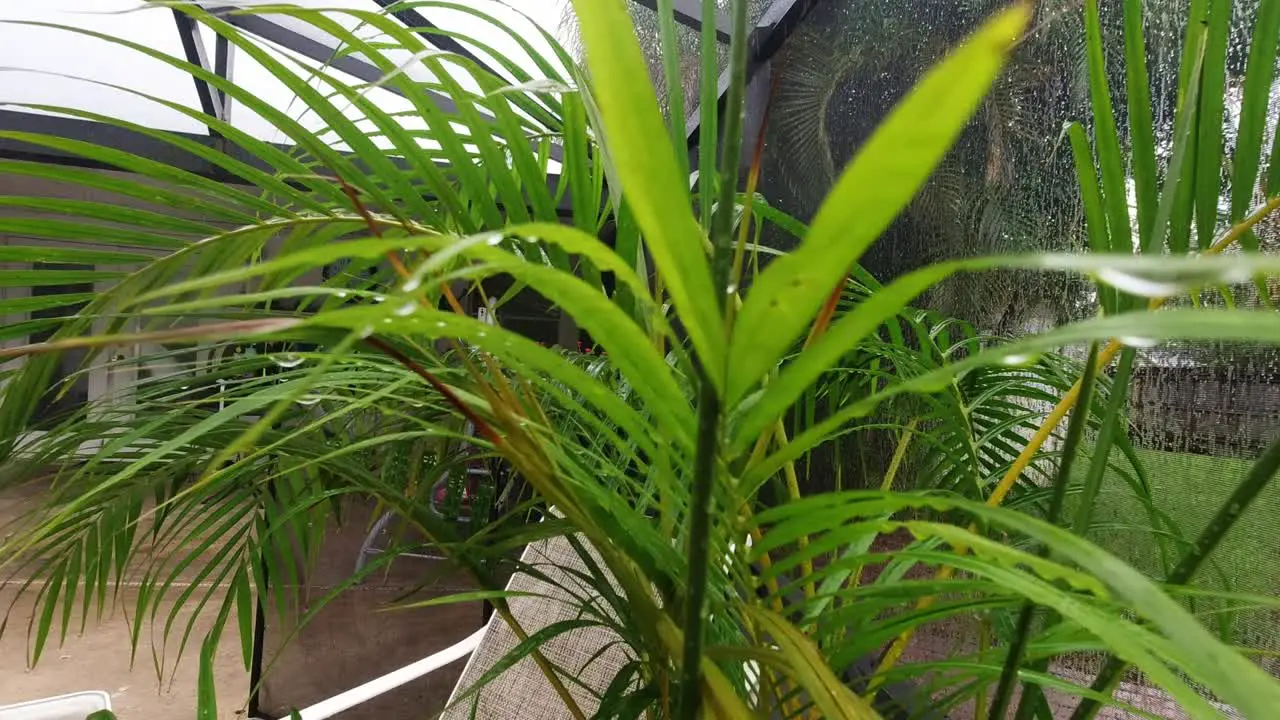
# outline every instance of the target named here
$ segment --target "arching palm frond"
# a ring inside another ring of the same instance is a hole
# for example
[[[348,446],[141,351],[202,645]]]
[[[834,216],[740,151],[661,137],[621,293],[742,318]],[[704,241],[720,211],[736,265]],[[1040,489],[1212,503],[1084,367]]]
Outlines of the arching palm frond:
[[[41,602],[33,639],[38,649],[133,577],[144,587],[136,614],[163,626],[156,657],[168,668],[192,632],[168,613],[174,603],[216,615],[215,642],[232,609],[257,598],[286,613],[342,497],[373,499],[459,564],[518,637],[523,622],[503,591],[505,571],[518,570],[555,588],[574,615],[513,648],[501,668],[529,656],[564,703],[580,713],[740,717],[755,713],[870,718],[895,710],[884,681],[958,669],[938,692],[943,706],[975,699],[1010,665],[1030,682],[1090,693],[1036,669],[1052,655],[1103,650],[1130,660],[1193,713],[1210,713],[1200,687],[1253,715],[1280,704],[1278,684],[1210,631],[1158,584],[1060,525],[1044,501],[1074,486],[1062,463],[1080,443],[1028,449],[1027,432],[1080,368],[1060,348],[1117,337],[1280,342],[1280,321],[1264,312],[1197,309],[1106,315],[997,341],[977,325],[918,308],[920,298],[960,272],[1115,274],[1164,286],[1280,271],[1274,258],[1181,261],[1044,254],[937,263],[881,282],[861,267],[873,242],[931,222],[912,199],[939,166],[966,168],[991,156],[981,103],[1031,16],[1022,4],[983,20],[991,5],[969,2],[938,37],[906,34],[889,61],[869,51],[797,94],[829,111],[832,90],[858,73],[935,64],[910,93],[896,87],[848,149],[848,166],[820,121],[800,133],[825,135],[829,190],[808,227],[736,187],[741,128],[724,123],[724,168],[698,167],[705,187],[689,188],[684,139],[672,136],[625,5],[577,0],[586,68],[551,40],[535,62],[545,79],[500,61],[492,71],[463,56],[437,51],[381,13],[254,6],[234,12],[281,14],[340,41],[339,54],[364,56],[383,77],[368,84],[255,43],[223,15],[179,6],[283,82],[318,128],[211,74],[138,45],[133,51],[205,79],[272,123],[288,146],[271,145],[216,119],[203,119],[233,150],[222,154],[177,135],[138,129],[210,161],[233,182],[217,182],[134,155],[46,136],[7,137],[73,152],[133,175],[109,176],[11,163],[5,168],[108,189],[147,206],[29,200],[55,218],[0,217],[0,230],[55,240],[123,271],[70,270],[66,253],[17,242],[8,257],[43,265],[22,281],[100,284],[42,304],[75,310],[48,320],[51,338],[2,353],[27,360],[9,374],[0,406],[0,439],[16,483],[53,464],[48,506],[0,554],[2,569],[27,571]],[[868,668],[902,633],[965,614],[999,630],[1000,644],[936,661]],[[548,639],[584,626],[615,632],[625,661],[609,686],[575,700],[573,669],[557,668],[541,651]],[[121,372],[127,393],[33,430],[61,352],[85,351],[81,370]],[[1018,250],[1032,229],[993,191],[975,202],[963,234]],[[509,323],[529,296],[531,316],[557,307],[590,339],[590,352],[549,348]],[[458,482],[460,468],[499,457],[513,493]],[[1016,650],[1014,620],[1035,605],[1061,620]],[[888,3],[868,3],[865,45],[907,23]],[[551,537],[571,547],[570,560],[513,562],[517,549]],[[1032,152],[1008,132],[1001,139],[1001,182]],[[1082,418],[1118,419],[1105,383]],[[1247,478],[1247,488],[1271,479],[1277,455],[1268,452]],[[749,241],[789,233],[787,254]],[[179,573],[228,583],[177,588]],[[1022,98],[1011,90],[991,105],[1007,114]],[[747,7],[732,5],[740,51]],[[861,463],[856,484],[845,474],[849,447]],[[741,86],[744,54],[734,52],[729,76]],[[484,21],[523,48],[510,22]],[[454,2],[425,0],[412,6],[472,11]],[[930,18],[952,18],[954,3],[933,3]],[[455,521],[469,500],[473,521],[465,528]],[[1014,507],[990,506],[1007,489]]]

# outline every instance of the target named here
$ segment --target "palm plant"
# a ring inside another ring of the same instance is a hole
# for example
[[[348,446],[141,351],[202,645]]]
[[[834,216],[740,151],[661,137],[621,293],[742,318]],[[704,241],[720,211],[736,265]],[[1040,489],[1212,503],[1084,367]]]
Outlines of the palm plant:
[[[1124,380],[1100,381],[1097,349],[1082,364],[1056,352],[1063,346],[1118,338],[1280,341],[1280,319],[1265,310],[1182,308],[1153,313],[1105,300],[1106,315],[1005,342],[911,303],[956,272],[1067,272],[1101,280],[1100,295],[1168,293],[1280,271],[1274,258],[1137,258],[1113,254],[987,257],[929,265],[882,285],[856,264],[923,187],[977,111],[1031,18],[1024,4],[996,13],[920,80],[862,145],[806,228],[738,186],[747,7],[733,2],[726,102],[701,102],[703,127],[721,127],[719,146],[705,145],[691,190],[681,113],[664,115],[623,3],[575,1],[586,61],[581,67],[551,39],[544,54],[485,12],[441,0],[416,0],[390,9],[445,7],[470,13],[523,48],[544,78],[500,58],[497,70],[433,48],[382,13],[255,6],[215,15],[196,4],[178,7],[270,71],[325,123],[317,132],[219,76],[140,45],[103,37],[202,78],[274,124],[295,148],[276,146],[180,106],[251,157],[193,147],[181,137],[69,108],[44,108],[132,128],[207,158],[239,183],[218,183],[138,156],[51,137],[9,133],[135,173],[130,178],[5,160],[4,172],[46,176],[147,201],[145,211],[95,203],[11,197],[9,204],[57,214],[54,220],[0,218],[0,229],[79,244],[73,251],[10,245],[8,260],[49,263],[32,282],[67,282],[61,263],[94,261],[126,266],[113,288],[48,325],[51,339],[1,352],[27,361],[8,376],[0,416],[9,483],[53,467],[47,510],[0,550],[6,570],[27,572],[41,605],[31,630],[33,661],[51,638],[102,609],[125,577],[141,579],[136,617],[157,620],[174,603],[215,613],[214,631],[200,639],[170,611],[161,622],[178,655],[194,639],[207,659],[233,610],[260,601],[288,614],[295,581],[322,542],[323,521],[348,496],[371,497],[393,510],[467,571],[504,621],[518,627],[501,581],[513,550],[548,535],[571,540],[592,596],[565,588],[581,619],[540,632],[503,661],[532,656],[574,714],[741,717],[762,714],[874,717],[895,711],[884,683],[915,679],[943,710],[973,700],[999,717],[1016,681],[1107,702],[1107,694],[1053,676],[1051,658],[1101,650],[1136,666],[1196,717],[1214,717],[1201,687],[1252,718],[1280,704],[1280,686],[1176,599],[1240,507],[1191,544],[1166,588],[1082,538],[1087,509],[1072,531],[1060,526],[1084,427],[1119,443]],[[469,534],[433,507],[432,479],[459,462],[463,440],[500,459],[529,487]],[[334,37],[386,74],[373,85],[256,46],[228,18],[277,12]],[[87,348],[85,364],[138,375],[126,397],[113,397],[36,435],[28,428],[61,352]],[[617,635],[631,662],[583,708],[539,646],[582,625],[601,625]],[[523,293],[535,293],[570,315],[604,354],[558,351],[466,313],[467,304],[501,311]],[[889,433],[894,459],[854,484],[801,488],[802,467],[822,451],[840,468],[843,443],[869,432]],[[979,615],[999,640],[934,661],[897,664],[907,633],[952,618]],[[665,88],[681,88],[671,7],[659,2]],[[1070,405],[1041,422],[1035,403],[1086,399],[1052,453],[1040,449]],[[1218,239],[1224,245],[1242,237],[1278,204],[1269,199]],[[1277,470],[1270,449],[1240,487],[1256,492]],[[767,223],[796,237],[784,255],[758,242]],[[702,53],[701,97],[715,98],[714,52]],[[190,569],[228,585],[174,587],[176,575]],[[1166,207],[1185,184],[1167,179],[1154,197]],[[1275,600],[1210,592],[1225,603],[1275,605]],[[394,89],[410,107],[389,112],[377,97]],[[898,533],[913,540],[889,554],[876,541]],[[106,347],[147,346],[134,357],[108,357]],[[138,369],[165,361],[181,372],[149,376]],[[52,296],[49,307],[74,307],[84,296]],[[909,461],[920,481],[895,482]],[[1110,461],[1104,442],[1093,465]]]

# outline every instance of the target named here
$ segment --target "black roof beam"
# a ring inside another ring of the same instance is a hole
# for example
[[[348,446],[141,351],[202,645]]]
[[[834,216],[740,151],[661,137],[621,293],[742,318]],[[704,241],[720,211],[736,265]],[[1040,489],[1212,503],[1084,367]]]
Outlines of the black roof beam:
[[[173,8],[173,13],[178,33],[187,61],[224,78],[229,78],[230,58],[230,50],[224,38],[219,38],[213,60],[209,56],[196,21],[178,8]],[[213,87],[206,81],[193,75],[193,79],[201,108],[206,115],[225,122],[229,117],[229,101],[223,92]]]
[[[263,15],[250,13],[234,13],[226,15],[225,20],[240,29],[299,54],[315,62],[332,67],[370,84],[381,82],[387,74],[363,57],[353,54],[339,54],[336,48],[275,22]],[[455,115],[459,112],[456,103],[448,96],[426,89],[426,93],[446,114]],[[389,82],[384,88],[399,95],[405,95]]]
[[[0,130],[35,135],[46,135],[79,141],[121,151],[220,182],[238,183],[243,181],[209,160],[194,155],[173,144],[156,137],[106,123],[68,117],[0,109]],[[67,166],[109,170],[124,172],[118,166],[93,160],[75,153],[15,139],[0,137],[0,158]],[[167,133],[215,149],[247,164],[269,173],[276,173],[276,169],[242,148],[223,139],[201,134],[171,131]],[[572,215],[571,187],[564,193],[556,212],[565,218]],[[549,174],[545,180],[553,197],[558,191],[563,177]],[[409,167],[402,159],[393,157],[392,161],[403,167]],[[295,148],[278,144],[279,149],[288,151]],[[449,172],[449,165],[439,164],[443,171]]]
[[[408,28],[422,31],[423,39],[441,50],[461,56],[473,62],[479,67],[490,74],[500,78],[504,77],[482,60],[471,50],[438,26],[404,0],[375,0],[376,3]]]
[[[233,79],[234,48],[225,36],[217,35],[215,42],[215,51],[214,72],[219,76],[229,80]],[[214,88],[216,98],[220,101],[223,113],[223,120],[230,123],[231,107],[231,100],[222,89]]]
[[[269,19],[265,14],[227,12],[224,20],[244,31],[297,53],[311,60],[336,69],[370,84],[379,83],[385,78],[386,73],[359,54],[341,54],[336,47]],[[458,108],[454,100],[446,95],[425,88],[424,93],[447,115],[459,115]],[[549,156],[558,162],[564,158],[562,145],[551,143]],[[476,112],[488,123],[496,127],[498,121],[492,116],[477,107]],[[405,95],[393,82],[382,85],[385,89],[398,95]]]
[[[223,181],[231,179],[215,165],[176,146],[153,137],[111,124],[76,118],[0,109],[0,131],[37,135],[46,135],[88,143],[135,155],[208,178]],[[0,139],[0,158],[78,167],[119,170],[117,166],[96,161],[72,152],[6,137]],[[172,132],[171,134],[208,147],[217,147],[218,140],[206,134]],[[246,159],[237,154],[237,159]]]
[[[699,0],[673,0],[673,13],[676,21],[700,32],[702,11]],[[716,22],[716,35],[719,42],[728,43],[731,38],[731,21],[725,13],[717,11]],[[657,0],[631,0],[636,3],[657,12]]]
[[[748,35],[748,61],[746,71],[746,78],[749,85],[757,74],[774,56],[819,0],[774,0],[762,15]],[[700,108],[694,108],[687,120],[687,143],[692,152],[700,140]],[[718,106],[723,108],[729,80],[727,70],[718,78]]]

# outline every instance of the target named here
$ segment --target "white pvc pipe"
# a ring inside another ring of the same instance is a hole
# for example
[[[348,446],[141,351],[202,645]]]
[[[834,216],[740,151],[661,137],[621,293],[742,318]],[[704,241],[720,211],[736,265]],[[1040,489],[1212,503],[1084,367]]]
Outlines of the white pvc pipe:
[[[445,649],[356,687],[303,709],[298,714],[301,720],[326,720],[343,711],[381,695],[472,653],[483,639],[486,628],[482,628],[465,639]]]

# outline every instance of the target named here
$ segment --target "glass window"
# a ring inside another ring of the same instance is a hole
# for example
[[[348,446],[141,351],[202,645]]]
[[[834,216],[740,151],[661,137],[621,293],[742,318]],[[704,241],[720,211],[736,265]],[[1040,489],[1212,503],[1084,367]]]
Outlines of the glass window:
[[[8,272],[11,279],[19,282],[4,282],[0,288],[0,298],[6,301],[10,311],[4,319],[10,330],[0,341],[4,348],[47,341],[59,328],[61,319],[75,315],[95,295],[95,266],[80,264],[35,262],[31,263],[4,263],[0,273]],[[85,411],[93,390],[100,390],[102,374],[94,370],[84,370],[82,366],[87,356],[85,349],[63,351],[57,358],[57,365],[45,384],[29,424],[30,429],[41,430],[54,425],[75,413]],[[26,285],[33,271],[58,272],[58,278],[49,273],[50,282]],[[24,362],[20,358],[1,364],[5,371],[15,369]],[[7,372],[0,371],[0,384],[8,381]],[[31,240],[14,238],[14,241],[29,244]],[[8,239],[0,238],[0,245],[8,244]]]
[[[58,355],[58,366],[44,395],[39,402],[31,419],[31,427],[41,429],[63,420],[69,415],[86,407],[89,400],[89,376],[79,371],[87,356],[87,350],[66,350]],[[40,298],[56,301],[71,295],[91,295],[95,289],[92,281],[59,285],[30,287],[28,296],[38,303]],[[87,302],[31,310],[29,315],[32,322],[65,318],[75,315]],[[80,264],[52,265],[45,263],[36,263],[32,270],[93,271],[94,266]],[[45,342],[51,338],[56,330],[56,326],[35,331],[28,338],[29,343]]]

